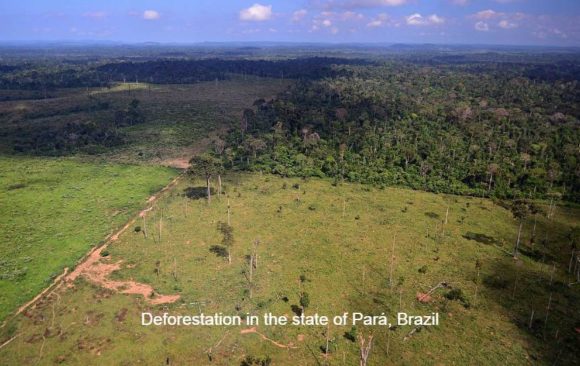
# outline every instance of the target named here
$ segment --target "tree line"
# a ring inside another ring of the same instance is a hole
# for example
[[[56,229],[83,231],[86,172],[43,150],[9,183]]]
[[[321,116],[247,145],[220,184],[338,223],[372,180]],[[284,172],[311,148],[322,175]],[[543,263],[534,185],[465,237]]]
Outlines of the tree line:
[[[428,67],[407,62],[388,62],[381,66],[371,65],[338,66],[344,73],[318,80],[304,80],[295,84],[290,90],[269,101],[259,100],[241,115],[239,124],[225,138],[227,146],[220,155],[228,166],[239,169],[266,171],[287,176],[317,176],[386,186],[397,185],[437,192],[506,198],[543,198],[558,196],[580,203],[580,132],[578,123],[580,91],[577,81],[536,81],[521,75],[508,75],[489,66],[485,72],[455,68]]]

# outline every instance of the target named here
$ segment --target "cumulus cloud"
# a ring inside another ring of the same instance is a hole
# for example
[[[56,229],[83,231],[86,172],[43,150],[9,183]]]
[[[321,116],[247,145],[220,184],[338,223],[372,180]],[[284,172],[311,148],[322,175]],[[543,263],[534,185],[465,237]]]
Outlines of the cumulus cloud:
[[[158,11],[152,10],[145,10],[143,13],[143,19],[148,20],[156,20],[160,18],[160,14]]]
[[[474,28],[478,31],[485,32],[489,31],[489,27],[488,23],[487,23],[483,21],[477,21],[479,22],[475,23]]]
[[[257,3],[249,7],[240,11],[239,16],[240,20],[245,21],[262,21],[269,20],[272,16],[272,5],[262,5]]]
[[[499,17],[503,15],[503,13],[497,12],[491,9],[487,9],[487,10],[480,11],[476,13],[471,15],[472,18],[480,20],[488,20],[490,19]]]
[[[295,11],[292,16],[292,21],[295,22],[299,22],[306,16],[308,12],[304,9],[300,9],[300,10]]]
[[[503,29],[510,29],[517,28],[518,26],[518,24],[510,22],[509,21],[504,19],[505,20],[501,20],[498,24],[499,27]]]
[[[444,23],[445,19],[435,14],[430,15],[425,17],[419,13],[415,13],[405,17],[407,25],[414,26],[440,25]]]

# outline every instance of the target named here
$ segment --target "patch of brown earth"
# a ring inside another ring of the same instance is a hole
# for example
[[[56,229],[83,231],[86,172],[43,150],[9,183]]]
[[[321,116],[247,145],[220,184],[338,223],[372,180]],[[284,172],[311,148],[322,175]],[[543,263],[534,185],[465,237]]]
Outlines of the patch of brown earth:
[[[416,299],[420,302],[423,303],[427,303],[431,302],[432,298],[429,294],[423,293],[418,292],[416,295]]]
[[[290,343],[286,345],[284,344],[279,343],[267,337],[263,334],[257,331],[256,327],[251,327],[253,328],[242,329],[239,334],[255,334],[259,335],[262,339],[268,341],[279,348],[292,349],[298,348],[292,343]]]
[[[122,261],[114,263],[107,263],[101,262],[101,253],[107,246],[102,246],[92,252],[86,261],[77,266],[74,271],[69,274],[65,280],[70,284],[79,277],[83,277],[89,281],[104,288],[126,294],[133,294],[142,295],[149,303],[153,305],[169,303],[173,303],[179,299],[181,295],[160,295],[155,293],[151,285],[130,281],[112,280],[108,278],[111,273],[120,269]]]

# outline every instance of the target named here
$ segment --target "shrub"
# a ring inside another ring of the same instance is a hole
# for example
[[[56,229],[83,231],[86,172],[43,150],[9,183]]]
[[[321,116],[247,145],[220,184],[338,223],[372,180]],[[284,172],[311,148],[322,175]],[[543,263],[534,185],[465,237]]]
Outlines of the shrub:
[[[272,361],[270,357],[268,356],[261,358],[248,355],[241,363],[240,366],[267,366],[271,365]]]
[[[357,330],[355,326],[353,326],[349,331],[344,333],[344,337],[352,342],[356,342],[357,332]]]
[[[300,300],[300,304],[303,308],[307,308],[309,306],[310,302],[308,293],[304,292],[301,297]]]
[[[470,303],[466,296],[464,294],[461,289],[457,288],[453,288],[455,289],[451,289],[448,293],[444,295],[448,300],[457,301],[458,301],[466,308],[470,307]]]

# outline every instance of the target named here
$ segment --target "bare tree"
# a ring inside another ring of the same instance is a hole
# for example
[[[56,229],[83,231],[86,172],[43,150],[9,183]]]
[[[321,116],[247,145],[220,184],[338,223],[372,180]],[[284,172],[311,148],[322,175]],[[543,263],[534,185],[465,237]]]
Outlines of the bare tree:
[[[370,353],[372,347],[373,335],[370,335],[367,341],[364,336],[360,335],[358,335],[360,350],[360,360],[359,365],[362,366],[366,366],[367,364]]]

